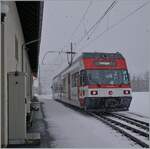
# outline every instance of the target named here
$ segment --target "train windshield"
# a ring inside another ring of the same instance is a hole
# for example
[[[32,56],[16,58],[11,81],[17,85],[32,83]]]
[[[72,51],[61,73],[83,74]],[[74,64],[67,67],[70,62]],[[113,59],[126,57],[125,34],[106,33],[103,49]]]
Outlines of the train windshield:
[[[128,84],[129,82],[129,76],[127,70],[88,70],[86,71],[87,76],[88,84]]]

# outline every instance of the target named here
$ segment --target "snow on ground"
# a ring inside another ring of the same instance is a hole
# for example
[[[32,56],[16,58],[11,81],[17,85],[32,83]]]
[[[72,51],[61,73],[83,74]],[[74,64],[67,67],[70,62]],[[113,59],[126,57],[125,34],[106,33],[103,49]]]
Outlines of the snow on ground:
[[[75,147],[79,148],[84,147],[91,147],[89,148],[96,147],[116,147],[120,148],[129,147],[140,147],[132,141],[122,135],[100,121],[88,115],[84,114],[64,105],[63,104],[53,100],[47,100],[47,95],[45,100],[44,96],[40,96],[40,101],[44,102],[43,106],[45,115],[45,120],[47,121],[49,134],[52,139],[51,141],[52,147],[58,147],[56,148],[62,147],[66,148],[70,147],[71,148]]]
[[[50,100],[52,100],[52,95],[49,94],[45,95],[34,94],[35,97],[39,98],[40,96],[40,99],[44,99],[45,101],[45,99]]]
[[[150,92],[133,92],[133,97],[130,107],[129,111],[135,113],[149,117],[150,115]]]

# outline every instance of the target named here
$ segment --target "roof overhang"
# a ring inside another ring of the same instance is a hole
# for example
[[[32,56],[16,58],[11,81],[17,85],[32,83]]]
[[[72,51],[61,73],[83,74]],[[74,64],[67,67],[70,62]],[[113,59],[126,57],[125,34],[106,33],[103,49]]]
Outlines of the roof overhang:
[[[26,43],[30,41],[37,40],[37,39],[41,39],[42,20],[43,18],[43,10],[44,2],[42,1],[16,1],[16,4],[17,8],[21,23],[23,31],[25,42]],[[38,61],[40,45],[40,40],[37,41],[32,43],[26,46],[27,51],[31,67],[33,74],[36,75],[38,70]]]

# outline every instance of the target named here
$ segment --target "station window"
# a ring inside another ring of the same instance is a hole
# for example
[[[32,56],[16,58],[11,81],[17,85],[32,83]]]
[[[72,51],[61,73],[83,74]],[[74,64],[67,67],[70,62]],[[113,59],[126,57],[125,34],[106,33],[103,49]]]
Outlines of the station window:
[[[15,57],[18,62],[18,41],[16,35],[15,37]]]

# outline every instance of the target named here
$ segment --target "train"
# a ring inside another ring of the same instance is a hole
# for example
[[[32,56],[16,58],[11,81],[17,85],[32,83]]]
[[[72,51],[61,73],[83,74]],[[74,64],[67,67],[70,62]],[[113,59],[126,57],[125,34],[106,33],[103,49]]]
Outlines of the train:
[[[60,101],[80,108],[86,111],[99,112],[127,111],[129,109],[132,98],[132,92],[129,75],[125,58],[123,56],[120,52],[113,53],[91,52],[83,52],[72,64],[72,65],[67,67],[53,78],[52,83],[52,94],[53,98]]]

